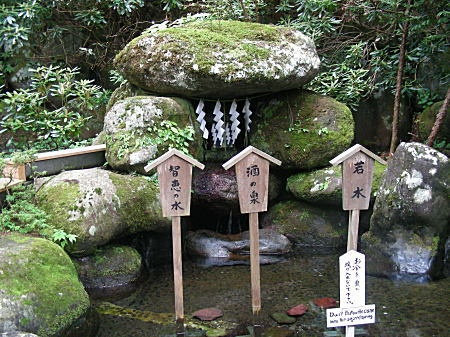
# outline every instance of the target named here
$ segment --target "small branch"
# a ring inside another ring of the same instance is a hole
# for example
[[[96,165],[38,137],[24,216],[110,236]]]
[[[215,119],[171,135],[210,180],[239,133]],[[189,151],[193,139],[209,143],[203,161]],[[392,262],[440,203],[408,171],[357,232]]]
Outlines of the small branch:
[[[390,154],[394,153],[398,140],[398,124],[400,108],[401,98],[403,71],[405,63],[406,46],[409,29],[409,21],[406,21],[405,25],[403,26],[402,39],[400,46],[399,57],[399,61],[396,82],[396,87],[393,110],[392,129],[390,148],[389,152]],[[405,14],[408,15],[411,2],[411,0],[409,0]]]
[[[430,134],[425,144],[431,147],[437,135],[446,115],[450,100],[450,87],[447,91],[444,101],[438,113]]]

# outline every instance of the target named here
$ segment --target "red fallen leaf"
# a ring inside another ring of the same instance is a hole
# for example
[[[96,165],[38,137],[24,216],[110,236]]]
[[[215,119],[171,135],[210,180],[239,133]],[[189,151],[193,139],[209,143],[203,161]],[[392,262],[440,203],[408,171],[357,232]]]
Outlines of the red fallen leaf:
[[[287,314],[291,316],[299,316],[303,315],[308,311],[308,307],[307,306],[303,304],[300,304],[292,308],[287,311]]]
[[[223,316],[223,312],[219,309],[215,308],[207,308],[196,311],[191,315],[203,321],[211,321]]]
[[[334,308],[337,307],[337,303],[335,299],[328,297],[324,297],[326,298],[319,298],[314,300],[313,303],[319,307],[326,309],[330,308]]]

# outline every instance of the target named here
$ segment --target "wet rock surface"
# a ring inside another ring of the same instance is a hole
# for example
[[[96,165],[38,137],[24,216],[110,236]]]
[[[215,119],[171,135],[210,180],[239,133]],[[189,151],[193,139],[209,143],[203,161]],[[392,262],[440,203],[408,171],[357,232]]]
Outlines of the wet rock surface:
[[[392,159],[388,164],[388,168],[384,177],[375,203],[369,232],[363,235],[362,240],[363,247],[367,257],[367,272],[389,276],[395,274],[409,274],[438,276],[442,274],[444,247],[448,232],[448,221],[450,214],[450,202],[448,198],[448,188],[450,165],[447,157],[443,154],[420,143],[401,143],[397,149]]]
[[[37,192],[37,199],[40,205],[49,215],[49,222],[55,227],[78,236],[75,244],[67,247],[72,256],[85,256],[93,253],[97,247],[105,244],[116,238],[143,231],[165,231],[170,229],[170,220],[162,217],[157,184],[142,177],[122,175],[98,168],[92,169],[67,171],[54,176],[43,184]]]
[[[190,97],[211,97],[232,98],[270,91],[280,91],[299,87],[313,79],[318,72],[320,63],[313,41],[298,31],[286,28],[247,22],[207,20],[202,22],[196,22],[154,32],[146,32],[129,43],[115,58],[115,65],[130,82],[139,87],[153,92]]]
[[[305,314],[308,310],[308,308],[307,306],[303,304],[296,305],[298,306],[293,307],[287,311],[287,314],[291,316],[301,316]]]
[[[270,227],[289,238],[294,243],[296,248],[317,248],[334,249],[346,246],[346,239],[348,215],[344,212],[334,208],[319,207],[298,201],[282,201],[271,207],[263,217],[261,223],[263,228]]]
[[[249,254],[250,248],[249,231],[234,235],[227,235],[219,234],[215,232],[207,230],[200,230],[195,232],[188,232],[186,239],[186,249],[189,254],[193,255],[216,258],[228,258],[233,257],[236,259],[240,258],[234,255]],[[259,240],[260,248],[260,254],[287,254],[291,249],[291,243],[286,237],[269,228],[260,230]]]
[[[8,336],[14,336],[15,331],[24,331],[44,337],[72,337],[93,336],[96,332],[95,326],[90,326],[90,303],[89,298],[78,278],[75,268],[70,259],[61,247],[47,240],[15,234],[8,235],[2,234],[0,240],[0,333],[8,333]]]
[[[143,274],[143,265],[141,255],[133,248],[125,246],[107,246],[97,249],[93,255],[76,259],[73,259],[80,279],[90,296],[97,299],[116,299],[125,297],[135,291]]]

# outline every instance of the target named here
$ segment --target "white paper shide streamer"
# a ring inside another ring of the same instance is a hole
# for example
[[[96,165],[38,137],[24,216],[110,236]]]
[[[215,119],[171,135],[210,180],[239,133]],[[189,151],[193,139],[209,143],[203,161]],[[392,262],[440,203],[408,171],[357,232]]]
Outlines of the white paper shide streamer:
[[[246,99],[243,110],[244,117],[245,123],[245,128],[246,132],[249,132],[250,130],[250,123],[252,122],[250,118],[251,114],[252,116],[252,112],[250,109],[250,103],[248,99]]]
[[[221,104],[219,100],[218,100],[215,105],[213,113],[214,117],[213,119],[215,123],[212,128],[216,131],[216,137],[215,141],[213,136],[214,144],[220,147],[222,146],[224,138],[224,135],[225,131],[223,127],[224,125],[224,121],[222,120],[223,114],[221,110]]]
[[[196,109],[196,113],[198,116],[196,120],[200,123],[200,129],[203,133],[203,137],[204,139],[208,139],[209,133],[208,129],[206,127],[205,115],[206,115],[205,111],[203,110],[204,106],[205,105],[203,100],[200,100]]]
[[[237,104],[235,100],[233,100],[229,113],[230,117],[231,124],[230,128],[232,129],[230,130],[231,136],[231,140],[228,145],[233,145],[235,142],[238,136],[241,131],[239,127],[238,126],[240,123],[238,119],[239,115],[239,113],[237,110]]]

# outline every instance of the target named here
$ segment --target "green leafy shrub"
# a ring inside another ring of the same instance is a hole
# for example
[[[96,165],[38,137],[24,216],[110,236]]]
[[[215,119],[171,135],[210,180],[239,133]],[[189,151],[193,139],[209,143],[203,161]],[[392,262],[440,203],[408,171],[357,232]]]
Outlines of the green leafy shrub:
[[[37,206],[35,196],[35,186],[24,181],[22,184],[14,186],[6,190],[6,197],[4,202],[0,208],[0,231],[38,234],[60,245],[64,248],[68,243],[75,243],[77,235],[67,233],[48,224],[48,215],[41,208]],[[16,152],[7,160],[15,166],[22,165],[26,163],[30,163],[34,158],[34,151],[26,151],[24,152]],[[12,181],[12,176],[4,176],[3,171],[6,165],[6,159],[0,156],[0,177],[6,180],[5,184],[6,188]]]
[[[67,147],[73,143],[81,140],[81,134],[92,115],[86,112],[100,109],[110,93],[93,84],[93,80],[79,80],[75,77],[80,73],[77,68],[63,68],[51,65],[47,67],[42,66],[32,70],[33,74],[30,89],[24,89],[7,92],[1,96],[4,116],[0,122],[0,133],[8,132],[12,135],[8,145],[15,149],[26,149],[31,147],[41,150],[57,149]]]

